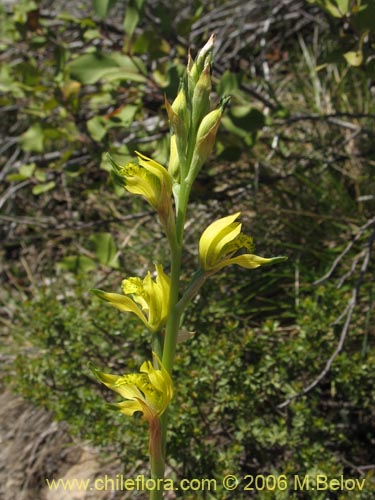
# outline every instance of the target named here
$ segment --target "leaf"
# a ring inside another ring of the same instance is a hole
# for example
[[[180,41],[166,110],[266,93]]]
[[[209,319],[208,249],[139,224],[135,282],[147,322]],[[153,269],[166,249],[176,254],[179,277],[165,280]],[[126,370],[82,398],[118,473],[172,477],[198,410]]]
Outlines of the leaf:
[[[92,84],[97,82],[103,78],[110,81],[118,79],[122,79],[139,82],[145,82],[145,77],[139,71],[139,67],[143,65],[140,60],[136,65],[130,57],[116,53],[106,55],[99,52],[93,52],[78,57],[67,65],[72,78],[79,81],[84,84]]]
[[[92,0],[92,3],[95,14],[99,16],[101,19],[105,18],[109,10],[116,4],[117,0]]]
[[[107,132],[108,127],[106,121],[103,117],[99,116],[94,116],[94,117],[87,121],[87,127],[89,132],[91,136],[95,141],[100,142],[106,134]]]
[[[240,83],[241,77],[242,75],[235,73],[226,70],[223,74],[219,82],[217,90],[218,94],[222,96],[225,95],[232,95],[238,91]]]
[[[43,152],[44,146],[44,135],[42,125],[38,123],[33,124],[28,130],[21,135],[21,146],[24,151]]]
[[[222,122],[225,128],[230,132],[242,137],[246,137],[250,133],[256,132],[264,127],[265,121],[265,116],[258,110],[245,105],[233,106],[230,110],[230,116],[224,116]]]
[[[79,272],[85,273],[96,268],[97,264],[93,260],[88,257],[84,255],[77,255],[73,256],[68,256],[62,259],[58,264],[59,267],[68,271],[72,272],[76,274],[81,273]]]
[[[130,37],[132,36],[138,24],[140,17],[141,13],[145,0],[130,0],[127,7],[125,16],[124,21],[124,30],[126,34]]]
[[[318,5],[324,9],[334,17],[338,18],[342,18],[348,14],[350,9],[349,0],[308,0],[309,3],[314,4],[314,3]]]
[[[17,181],[21,181],[30,178],[33,174],[36,167],[36,163],[33,163],[29,164],[25,164],[20,166],[18,172],[18,173],[9,174],[6,178],[7,182]]]
[[[91,236],[89,240],[93,241],[96,248],[96,254],[100,263],[107,266],[117,269],[119,268],[119,262],[117,254],[117,248],[114,240],[111,234],[103,232],[104,233],[98,233]]]
[[[54,181],[51,181],[46,183],[40,184],[38,184],[33,187],[32,192],[35,195],[39,195],[48,191],[54,188],[55,186],[56,185]]]

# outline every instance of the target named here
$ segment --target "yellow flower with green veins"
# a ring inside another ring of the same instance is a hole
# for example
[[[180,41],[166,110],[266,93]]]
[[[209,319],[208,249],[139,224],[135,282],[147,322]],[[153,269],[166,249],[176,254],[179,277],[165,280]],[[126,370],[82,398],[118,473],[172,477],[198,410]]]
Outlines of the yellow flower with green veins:
[[[97,379],[109,388],[122,396],[125,400],[111,405],[117,408],[125,415],[131,416],[136,412],[142,412],[145,420],[150,421],[162,415],[166,409],[173,396],[173,384],[170,376],[163,366],[158,356],[154,352],[153,354],[155,361],[160,368],[155,368],[150,361],[145,361],[140,368],[140,373],[133,373],[120,376],[104,373],[93,367],[93,371]]]
[[[121,185],[129,192],[143,196],[148,202],[158,213],[162,221],[168,221],[168,217],[172,209],[171,199],[172,191],[172,178],[164,166],[140,153],[136,152],[139,164],[129,163],[124,166],[120,166],[109,156],[113,169],[112,174],[115,181]]]
[[[199,244],[199,255],[201,267],[206,271],[215,272],[228,265],[235,264],[247,269],[253,269],[263,265],[269,265],[286,260],[286,257],[264,258],[250,253],[246,253],[235,256],[236,252],[243,248],[251,252],[254,248],[253,241],[251,237],[244,234],[241,231],[242,224],[236,221],[241,212],[238,213],[219,219],[208,226],[201,236]]]
[[[122,288],[124,295],[106,292],[96,289],[92,290],[99,298],[108,302],[114,307],[122,311],[134,313],[152,332],[158,332],[165,324],[167,319],[169,304],[170,282],[169,276],[164,273],[162,265],[155,264],[157,274],[156,281],[153,280],[149,271],[147,275],[143,280],[137,277],[133,277],[123,280],[122,284]],[[129,294],[132,298],[128,297]]]

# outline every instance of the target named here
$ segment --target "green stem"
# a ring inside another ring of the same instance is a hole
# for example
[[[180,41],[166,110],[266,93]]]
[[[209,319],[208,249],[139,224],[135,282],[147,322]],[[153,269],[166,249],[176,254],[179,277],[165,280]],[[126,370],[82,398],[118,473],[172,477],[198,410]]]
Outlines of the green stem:
[[[175,356],[177,337],[180,325],[181,311],[177,306],[179,295],[181,267],[184,227],[188,200],[190,192],[190,187],[182,184],[179,195],[178,204],[178,210],[176,218],[176,228],[175,235],[169,238],[171,253],[171,276],[169,312],[164,342],[163,355],[162,359],[163,365],[170,375],[172,374]],[[161,437],[161,448],[163,457],[165,458],[166,452],[166,441],[168,418],[168,410],[160,417]],[[163,497],[153,496],[151,500],[158,500]]]
[[[184,225],[186,214],[187,204],[190,192],[190,186],[182,184],[181,187],[176,220],[176,229],[175,238],[170,238],[171,254],[171,274],[170,297],[169,314],[166,329],[162,361],[165,368],[171,376],[173,368],[178,331],[180,326],[181,313],[177,305],[179,298],[181,263],[183,244]]]
[[[161,332],[157,332],[152,335],[152,348],[153,352],[155,352],[159,359],[162,359],[163,351],[163,337]]]

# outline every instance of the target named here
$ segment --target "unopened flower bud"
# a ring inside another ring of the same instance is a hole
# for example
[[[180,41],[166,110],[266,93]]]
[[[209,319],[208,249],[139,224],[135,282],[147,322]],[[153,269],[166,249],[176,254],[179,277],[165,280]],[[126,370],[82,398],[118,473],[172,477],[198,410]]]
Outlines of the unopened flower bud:
[[[197,58],[193,61],[189,52],[188,57],[187,71],[188,87],[188,93],[189,99],[192,99],[195,87],[200,77],[202,72],[206,68],[207,64],[209,66],[212,60],[212,52],[215,39],[215,35],[211,35],[210,39],[207,42],[204,46],[199,52]]]
[[[198,68],[198,71],[202,71],[207,62],[210,63],[212,59],[212,53],[215,40],[215,34],[212,34],[207,42],[199,52],[197,57],[196,60],[196,64]]]
[[[207,63],[205,67],[198,80],[194,89],[192,100],[192,125],[194,131],[201,120],[208,112],[210,108],[210,100],[211,84],[210,65]]]
[[[187,104],[185,92],[183,87],[182,85],[176,97],[171,106],[172,110],[179,116],[184,118],[187,114]]]
[[[170,124],[173,130],[174,134],[176,134],[180,140],[186,141],[187,135],[188,125],[188,121],[187,106],[185,94],[182,89],[171,106],[167,99],[165,99],[165,104]]]
[[[190,168],[189,175],[192,181],[194,180],[204,162],[207,160],[213,148],[218,128],[219,128],[221,117],[226,106],[230,102],[230,97],[224,97],[221,102],[221,106],[217,109],[210,112],[203,118],[199,126],[197,134],[196,143]]]
[[[212,111],[202,119],[202,120],[197,133],[197,139],[191,165],[191,174],[193,179],[195,178],[201,167],[207,159],[212,151],[220,121],[222,114],[222,109],[220,108]]]
[[[180,163],[179,158],[176,141],[176,136],[174,133],[171,137],[170,144],[170,157],[168,167],[168,171],[174,181],[178,183],[180,180]]]

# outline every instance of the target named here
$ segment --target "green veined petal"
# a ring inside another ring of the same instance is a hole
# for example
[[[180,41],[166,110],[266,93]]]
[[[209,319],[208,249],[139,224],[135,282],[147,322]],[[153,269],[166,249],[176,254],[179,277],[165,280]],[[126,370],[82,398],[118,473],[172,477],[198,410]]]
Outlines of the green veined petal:
[[[232,264],[236,264],[243,268],[250,269],[254,269],[264,265],[270,265],[281,262],[287,260],[287,257],[280,256],[272,258],[264,258],[256,255],[248,254],[244,254],[229,259],[225,259],[219,263],[215,269],[218,270],[222,268]]]
[[[144,409],[144,405],[141,404],[139,400],[130,400],[128,401],[124,401],[117,403],[111,403],[111,406],[116,408],[120,410],[124,415],[131,416],[136,412],[138,412],[138,411],[143,413]]]
[[[210,254],[212,254],[208,256],[208,263],[214,262],[218,260],[223,256],[225,256],[225,247],[229,244],[240,235],[242,226],[242,224],[238,222],[234,222],[222,230],[211,243]]]
[[[169,310],[169,305],[170,283],[170,279],[168,275],[163,272],[163,265],[155,264],[155,266],[157,273],[156,283],[157,287],[157,291],[159,299],[160,315],[160,321],[163,322],[167,319],[167,317]]]
[[[101,299],[110,303],[114,307],[124,312],[132,312],[137,315],[140,320],[147,326],[149,325],[146,318],[142,312],[133,300],[123,295],[115,293],[108,293],[98,289],[93,289],[92,292]]]
[[[214,222],[207,227],[202,234],[199,243],[199,253],[201,262],[203,268],[209,262],[210,252],[212,252],[211,246],[216,237],[239,217],[240,213],[241,212],[222,218]]]
[[[139,164],[149,172],[158,178],[161,184],[165,184],[168,195],[172,192],[172,178],[165,167],[159,163],[155,161],[136,151],[135,152],[139,158]]]

